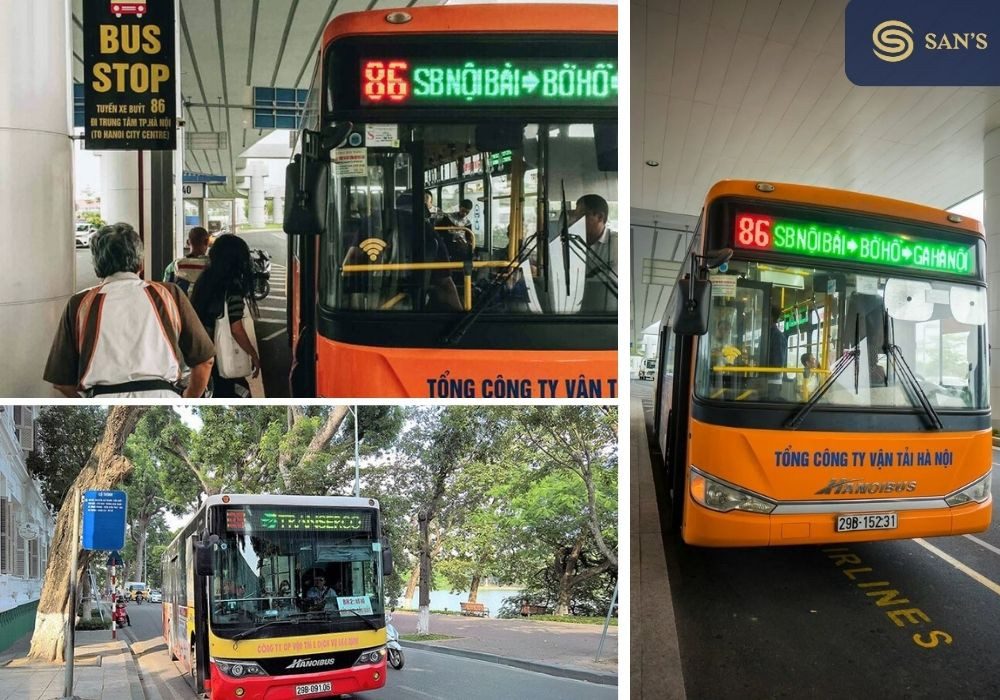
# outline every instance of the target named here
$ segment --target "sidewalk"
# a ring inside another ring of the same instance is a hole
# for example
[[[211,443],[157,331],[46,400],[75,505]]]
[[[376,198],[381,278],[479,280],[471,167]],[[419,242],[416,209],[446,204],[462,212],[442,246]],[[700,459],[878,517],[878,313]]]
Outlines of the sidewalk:
[[[631,697],[671,700],[683,700],[685,693],[682,669],[662,535],[659,508],[642,401],[633,389],[630,411],[630,436],[631,462],[630,466],[631,536],[631,599],[630,659]]]
[[[609,627],[599,663],[595,658],[604,625],[528,621],[519,619],[499,619],[430,614],[430,633],[458,637],[454,639],[425,642],[402,641],[403,646],[426,649],[518,667],[533,671],[609,685],[618,685],[617,647],[618,627]],[[417,613],[396,611],[392,621],[401,635],[416,634]]]
[[[137,667],[124,639],[110,640],[110,630],[95,631],[77,631],[76,636],[73,691],[82,700],[100,700],[105,697],[120,700],[146,700],[141,685]],[[65,682],[65,668],[63,664],[53,664],[30,661],[25,658],[30,646],[30,633],[4,652],[0,659],[0,700],[51,700],[63,697]]]

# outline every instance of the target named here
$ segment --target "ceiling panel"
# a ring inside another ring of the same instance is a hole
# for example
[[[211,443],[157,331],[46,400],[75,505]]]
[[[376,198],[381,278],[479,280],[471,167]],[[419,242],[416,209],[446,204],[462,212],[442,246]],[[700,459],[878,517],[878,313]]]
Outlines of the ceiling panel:
[[[995,89],[963,88],[868,88],[853,86],[844,76],[844,0],[708,0],[696,1],[638,0],[632,3],[632,204],[639,209],[697,215],[705,193],[715,180],[731,177],[787,181],[864,191],[945,208],[981,189],[983,135],[1000,125],[1000,93]],[[659,168],[644,165],[647,159],[661,162]]]

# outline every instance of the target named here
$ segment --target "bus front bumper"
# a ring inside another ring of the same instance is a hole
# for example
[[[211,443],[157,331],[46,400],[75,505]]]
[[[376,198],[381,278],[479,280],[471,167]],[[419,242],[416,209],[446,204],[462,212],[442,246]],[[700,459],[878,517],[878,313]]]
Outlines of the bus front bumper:
[[[981,503],[971,503],[949,508],[898,511],[898,527],[894,529],[835,532],[836,515],[855,512],[846,504],[842,513],[830,513],[767,515],[734,511],[723,513],[708,509],[694,502],[688,497],[685,502],[683,539],[687,544],[708,547],[743,547],[862,542],[922,537],[945,536],[985,531],[991,525],[992,497]],[[883,512],[893,512],[892,504],[887,503]]]
[[[284,676],[260,676],[236,678],[221,673],[214,662],[211,667],[211,698],[230,700],[284,700],[300,698],[325,698],[382,688],[385,684],[386,663],[384,656],[380,664],[362,665],[340,670]],[[330,691],[322,690],[300,694],[299,689],[312,685],[320,686],[330,682]]]

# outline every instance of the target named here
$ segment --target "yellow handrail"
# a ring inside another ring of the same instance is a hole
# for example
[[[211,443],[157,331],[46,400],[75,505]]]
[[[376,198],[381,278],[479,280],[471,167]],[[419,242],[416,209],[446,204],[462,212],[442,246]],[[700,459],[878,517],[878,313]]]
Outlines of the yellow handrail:
[[[443,269],[452,270],[464,269],[465,262],[453,262],[413,263],[352,264],[342,265],[342,272],[408,271],[429,270],[439,270]],[[474,261],[472,265],[474,269],[500,267],[506,267],[511,263],[508,261]]]
[[[804,372],[804,368],[794,368],[790,367],[786,368],[749,366],[745,367],[721,366],[712,366],[712,371],[723,373],[793,373],[800,374]],[[810,370],[817,374],[829,374],[832,370],[820,369]]]

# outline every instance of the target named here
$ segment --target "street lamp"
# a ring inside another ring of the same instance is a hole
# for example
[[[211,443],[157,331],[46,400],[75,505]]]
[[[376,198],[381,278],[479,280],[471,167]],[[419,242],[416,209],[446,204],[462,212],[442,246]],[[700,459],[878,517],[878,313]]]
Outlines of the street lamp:
[[[360,480],[359,457],[359,449],[358,426],[359,422],[358,415],[358,408],[355,404],[354,409],[347,405],[347,410],[350,411],[354,419],[355,445],[355,471],[354,494],[356,497],[360,497]]]

